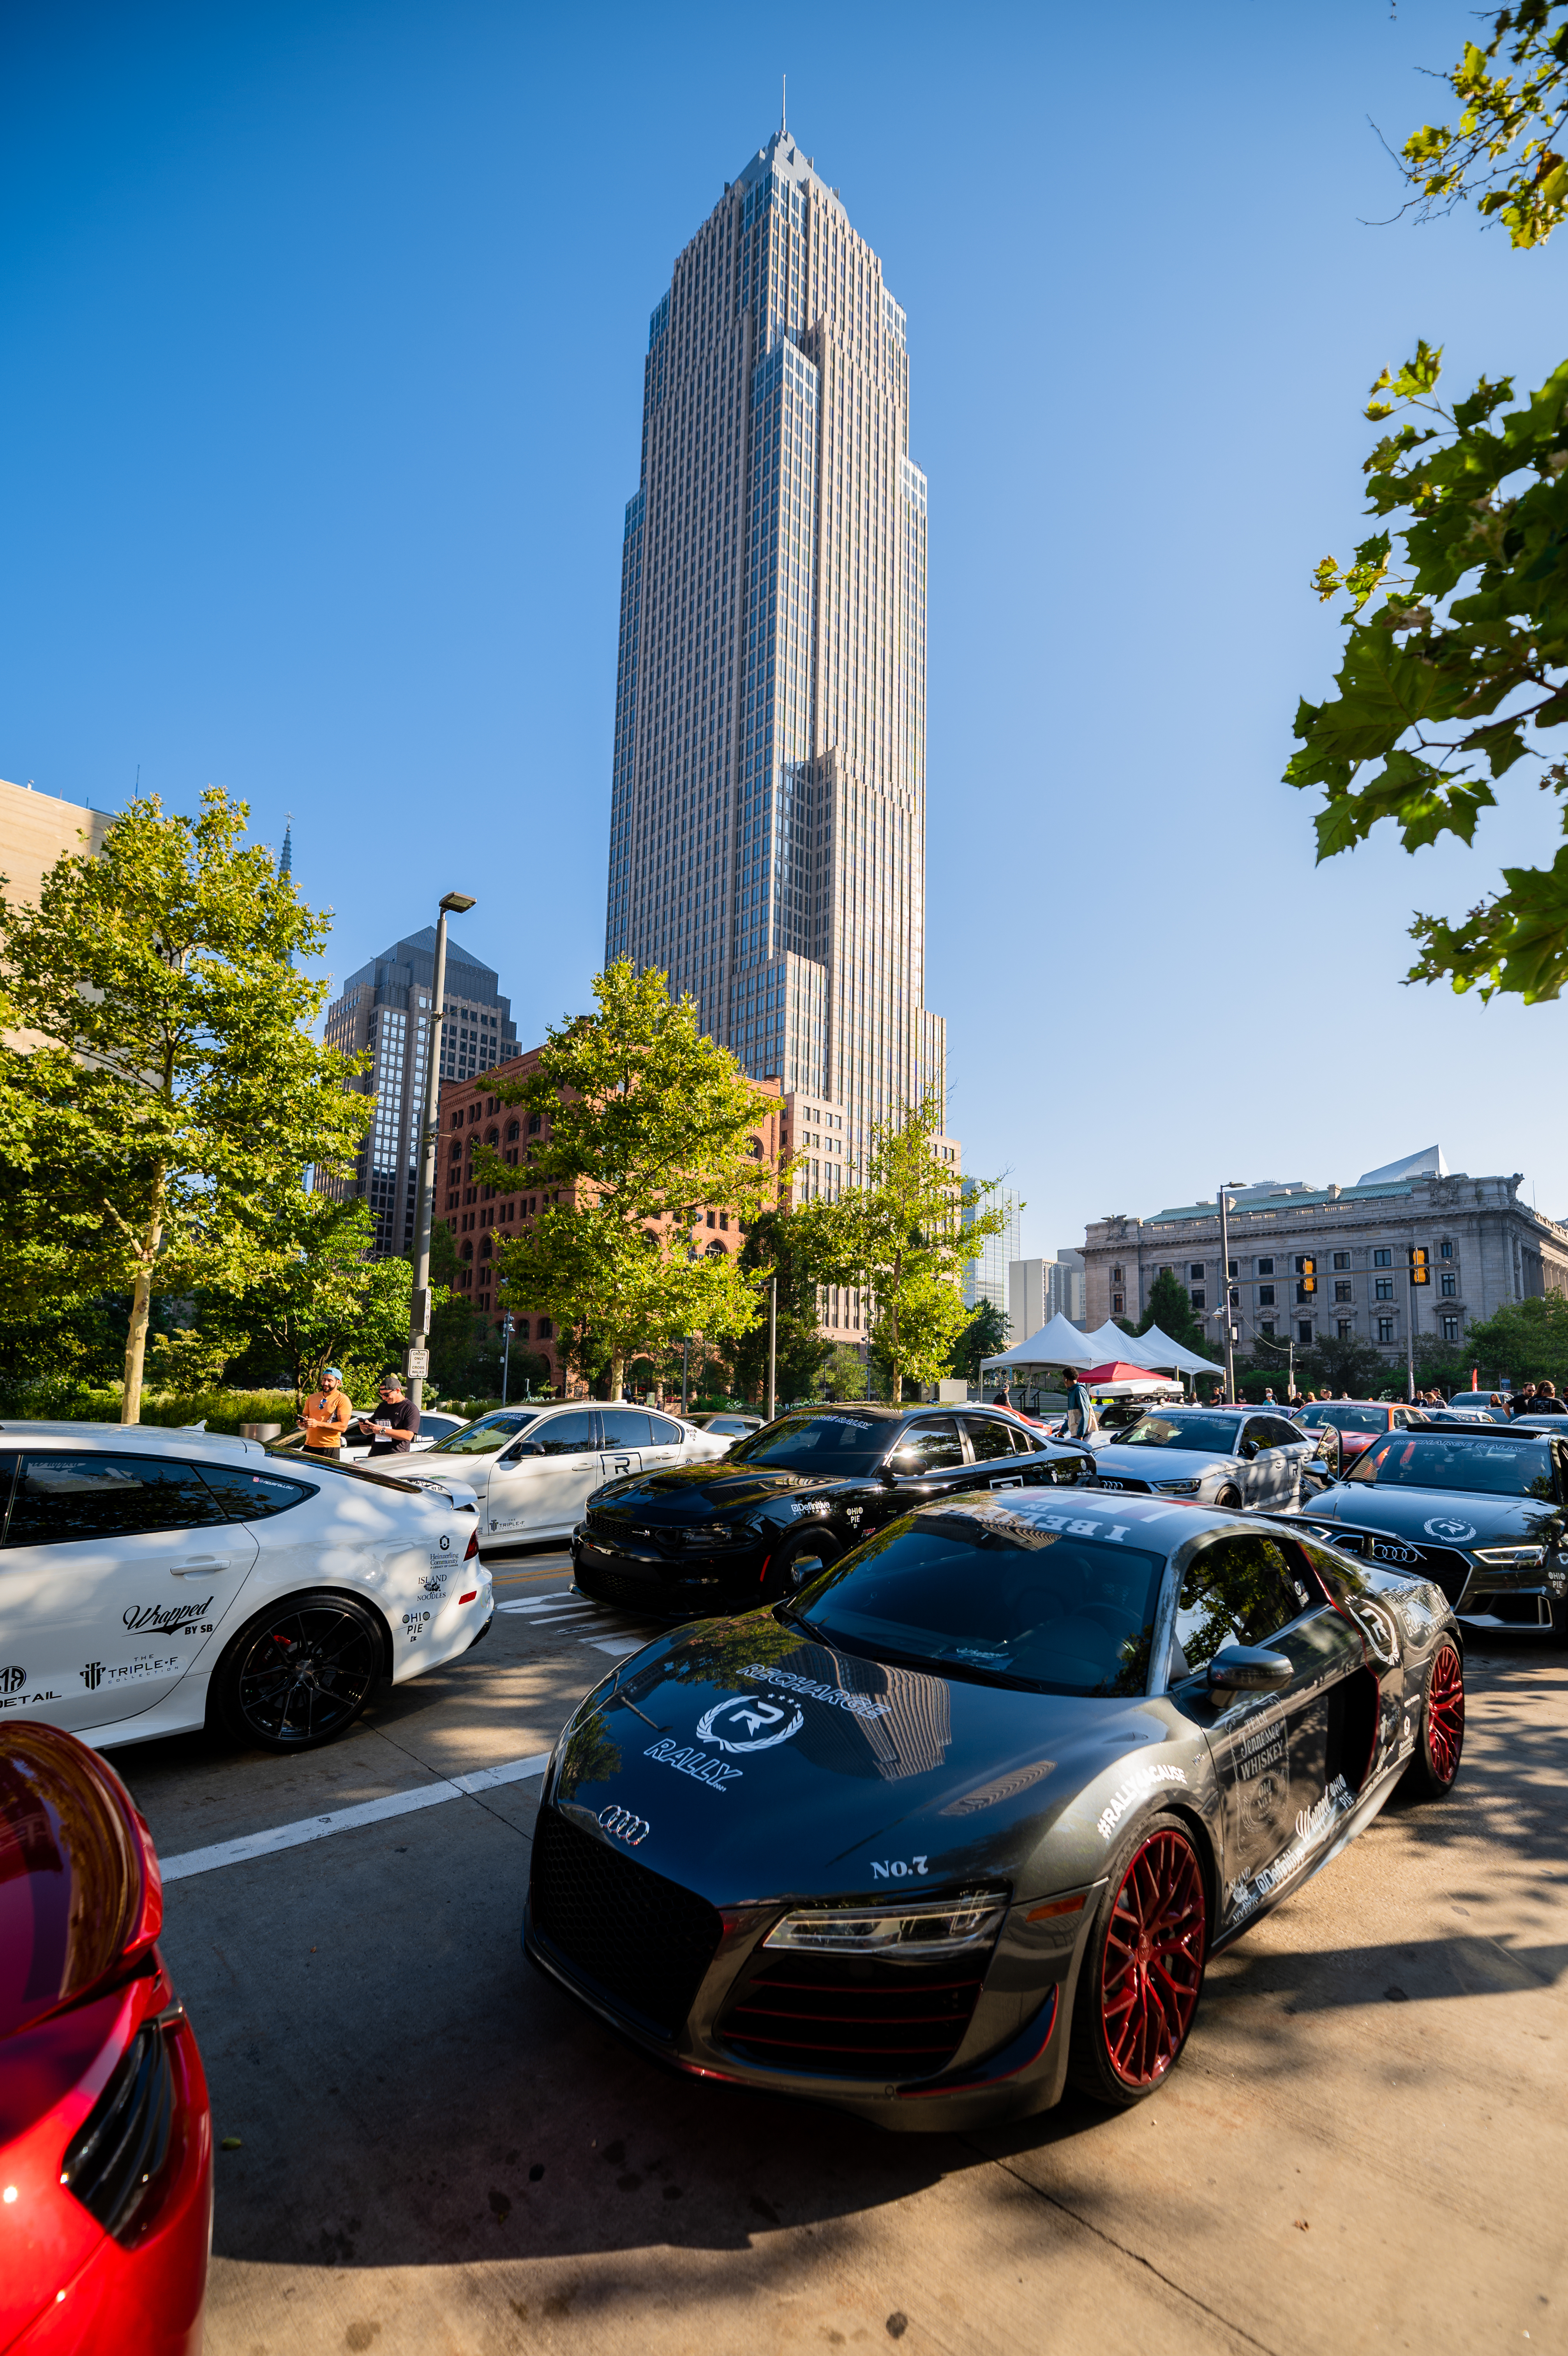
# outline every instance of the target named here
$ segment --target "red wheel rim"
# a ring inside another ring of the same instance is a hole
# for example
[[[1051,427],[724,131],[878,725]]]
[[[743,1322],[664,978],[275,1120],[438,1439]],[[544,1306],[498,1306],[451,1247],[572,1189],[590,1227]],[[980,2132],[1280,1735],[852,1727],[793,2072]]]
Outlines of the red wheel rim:
[[[1133,1853],[1116,1898],[1106,1942],[1101,1987],[1102,2028],[1112,2069],[1128,2085],[1149,2086],[1164,2076],[1179,2053],[1196,2009],[1202,1979],[1206,1921],[1205,1895],[1197,1858],[1189,1841],[1172,1829],[1152,1834]]]
[[[1444,1643],[1434,1658],[1429,1678],[1426,1707],[1428,1755],[1434,1774],[1445,1785],[1455,1780],[1463,1744],[1465,1708],[1462,1665],[1454,1644]]]

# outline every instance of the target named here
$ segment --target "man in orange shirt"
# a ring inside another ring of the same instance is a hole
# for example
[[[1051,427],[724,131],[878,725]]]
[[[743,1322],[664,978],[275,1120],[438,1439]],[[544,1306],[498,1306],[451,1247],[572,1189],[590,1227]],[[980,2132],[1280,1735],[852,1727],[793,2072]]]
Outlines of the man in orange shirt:
[[[301,1419],[306,1432],[306,1451],[336,1457],[341,1447],[343,1435],[353,1419],[350,1405],[342,1388],[342,1376],[340,1369],[329,1366],[323,1370],[319,1390],[306,1400]]]

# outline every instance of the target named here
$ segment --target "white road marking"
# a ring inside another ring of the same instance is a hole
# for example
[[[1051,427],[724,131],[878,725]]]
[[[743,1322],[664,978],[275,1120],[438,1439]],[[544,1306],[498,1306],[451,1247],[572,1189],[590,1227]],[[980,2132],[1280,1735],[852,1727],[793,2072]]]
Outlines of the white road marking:
[[[589,1639],[582,1640],[602,1652],[618,1657],[623,1657],[634,1651],[641,1650],[649,1639],[640,1637],[628,1642]]]
[[[328,1814],[286,1824],[159,1860],[165,1883],[321,1839],[338,1833],[542,1774],[550,1760],[547,1751],[417,1787]]]

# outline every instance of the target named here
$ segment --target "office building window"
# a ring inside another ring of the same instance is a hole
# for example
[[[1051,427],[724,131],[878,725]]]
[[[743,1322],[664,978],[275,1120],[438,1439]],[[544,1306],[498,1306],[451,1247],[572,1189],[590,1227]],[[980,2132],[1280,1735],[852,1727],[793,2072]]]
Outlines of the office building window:
[[[1260,1306],[1268,1305],[1272,1306],[1275,1301],[1275,1288],[1271,1284],[1260,1285],[1258,1298]]]
[[[1113,1266],[1111,1272],[1112,1286],[1121,1286],[1123,1281],[1123,1269],[1120,1266]]]
[[[1375,1268],[1389,1268],[1391,1264],[1391,1256],[1390,1248],[1380,1248],[1373,1249],[1372,1263]]]
[[[1352,1284],[1348,1281],[1341,1280],[1335,1282],[1335,1298],[1337,1302],[1349,1302],[1353,1297]]]
[[[1273,1257],[1259,1258],[1257,1265],[1259,1276],[1272,1276],[1274,1272],[1274,1262]]]
[[[1124,1300],[1122,1292],[1113,1293],[1112,1305],[1113,1313],[1119,1313],[1124,1311]]]
[[[1451,1240],[1443,1240],[1439,1246],[1439,1256],[1444,1259],[1451,1259],[1454,1255],[1454,1248]]]
[[[1442,1317],[1442,1333],[1444,1340],[1455,1343],[1460,1337],[1460,1320],[1457,1314],[1448,1313]]]
[[[1272,1318],[1264,1318],[1260,1320],[1260,1333],[1266,1337],[1273,1337],[1275,1332],[1275,1321]]]
[[[1440,1285],[1442,1293],[1445,1296],[1454,1297],[1456,1293],[1456,1275],[1451,1270],[1445,1269],[1441,1272]]]
[[[1377,1339],[1381,1344],[1391,1344],[1394,1339],[1394,1320],[1386,1316],[1377,1319]]]
[[[1332,1265],[1336,1270],[1348,1270],[1351,1264],[1349,1251],[1334,1251]]]
[[[1313,1327],[1310,1320],[1299,1320],[1297,1327],[1297,1337],[1299,1344],[1310,1346],[1313,1336]]]
[[[1192,1290],[1190,1295],[1192,1306],[1196,1310],[1203,1310],[1206,1306],[1206,1290],[1199,1288]]]
[[[1353,1320],[1340,1318],[1337,1322],[1337,1339],[1348,1340],[1354,1338],[1354,1328]]]
[[[1205,1271],[1204,1263],[1189,1263],[1189,1280],[1200,1281],[1204,1280]]]
[[[1380,1301],[1391,1301],[1393,1297],[1393,1282],[1391,1278],[1377,1278],[1374,1284],[1374,1297]]]

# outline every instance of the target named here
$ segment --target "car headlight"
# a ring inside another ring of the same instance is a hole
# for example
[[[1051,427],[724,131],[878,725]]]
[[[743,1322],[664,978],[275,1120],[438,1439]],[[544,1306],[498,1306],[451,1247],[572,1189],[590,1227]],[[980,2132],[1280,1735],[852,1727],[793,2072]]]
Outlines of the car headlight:
[[[712,1524],[687,1529],[683,1534],[683,1545],[689,1548],[712,1548],[729,1544],[736,1534],[727,1524]]]
[[[996,1891],[972,1897],[886,1910],[803,1911],[786,1915],[762,1943],[767,1947],[821,1953],[915,1956],[950,1954],[993,1942],[1005,1912],[1006,1899]]]
[[[1154,1485],[1157,1494],[1171,1495],[1190,1495],[1197,1494],[1201,1484],[1198,1477],[1155,1483]]]
[[[1545,1548],[1541,1545],[1472,1549],[1474,1561],[1494,1567],[1520,1567],[1538,1564],[1544,1559]]]

